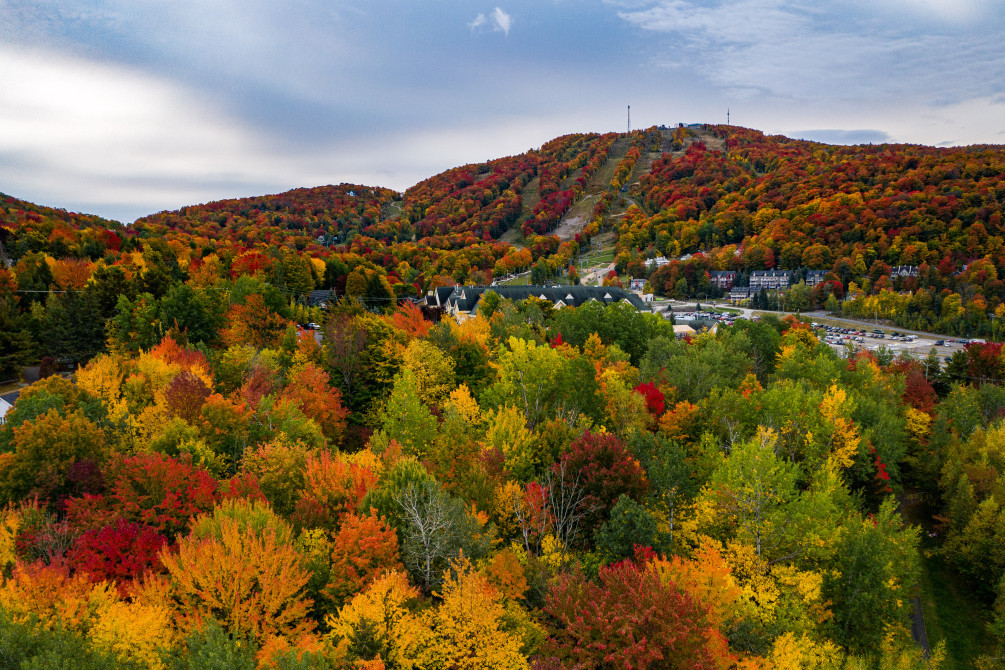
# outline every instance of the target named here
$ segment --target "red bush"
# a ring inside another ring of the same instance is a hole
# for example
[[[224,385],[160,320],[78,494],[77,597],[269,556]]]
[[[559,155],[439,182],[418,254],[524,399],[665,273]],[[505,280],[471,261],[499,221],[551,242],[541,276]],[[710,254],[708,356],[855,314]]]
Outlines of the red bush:
[[[566,575],[558,579],[547,598],[544,610],[553,619],[552,635],[542,647],[542,664],[536,667],[687,668],[695,670],[727,667],[733,660],[724,637],[710,624],[707,610],[696,598],[671,584],[664,584],[656,572],[632,561],[627,560],[600,568],[597,583],[588,582],[581,574]]]
[[[261,490],[258,479],[253,473],[247,472],[243,472],[233,476],[230,480],[221,484],[221,498],[225,500],[237,498],[243,498],[250,501],[267,502],[267,498]]]
[[[187,455],[180,460],[156,453],[146,453],[119,459],[111,463],[106,472],[107,477],[114,478],[111,496],[121,507],[124,518],[152,526],[169,537],[186,529],[189,519],[194,515],[212,510],[218,500],[217,481],[206,471],[191,464],[191,459]]]
[[[658,390],[653,382],[649,382],[637,385],[633,390],[645,398],[647,409],[653,416],[657,418],[662,415],[665,409],[665,397],[663,393]]]
[[[68,553],[68,564],[76,571],[88,573],[94,582],[105,580],[116,582],[121,590],[124,582],[131,580],[149,570],[162,570],[158,554],[167,541],[155,529],[141,524],[119,520],[116,524],[83,533]]]

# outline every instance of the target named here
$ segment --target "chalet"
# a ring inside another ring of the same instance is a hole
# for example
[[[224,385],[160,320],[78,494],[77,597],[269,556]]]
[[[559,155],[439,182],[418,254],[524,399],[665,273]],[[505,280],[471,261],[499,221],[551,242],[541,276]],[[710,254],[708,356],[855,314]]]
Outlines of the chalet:
[[[749,287],[735,287],[731,287],[728,297],[730,301],[735,303],[752,298],[757,291]]]
[[[785,270],[769,270],[765,271],[752,271],[750,275],[750,287],[758,289],[763,288],[771,290],[783,289],[788,287],[791,282],[792,272]]]
[[[737,272],[733,271],[714,271],[709,273],[710,275],[711,284],[724,291],[729,290],[735,280]]]
[[[557,310],[566,307],[577,307],[593,299],[606,305],[626,301],[639,311],[648,309],[644,301],[637,295],[617,287],[577,286],[535,286],[460,286],[451,288],[449,294],[444,295],[443,289],[437,289],[427,294],[427,303],[442,307],[448,314],[474,316],[477,312],[478,304],[483,294],[490,289],[503,298],[518,301],[533,297],[550,302]]]
[[[891,277],[895,279],[900,278],[915,277],[919,276],[919,269],[917,266],[899,265],[891,268]]]
[[[445,308],[447,299],[457,287],[455,286],[442,286],[429,290],[427,293],[426,303],[429,305],[438,307]]]
[[[662,267],[670,263],[670,260],[662,256],[660,256],[655,258],[647,259],[645,264],[647,268],[657,268]]]
[[[823,270],[810,270],[806,272],[805,282],[808,287],[814,286],[824,281],[827,271]]]
[[[630,280],[630,291],[638,291],[640,292],[644,290],[644,287],[647,280],[643,278],[638,279],[634,278]]]

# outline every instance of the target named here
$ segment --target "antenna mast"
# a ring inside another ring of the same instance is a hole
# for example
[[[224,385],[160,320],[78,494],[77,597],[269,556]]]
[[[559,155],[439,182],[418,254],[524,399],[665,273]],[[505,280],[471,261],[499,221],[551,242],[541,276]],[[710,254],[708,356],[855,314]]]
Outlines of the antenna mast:
[[[730,125],[730,111],[728,107],[727,110],[727,126]]]
[[[630,114],[630,105],[627,106],[628,114],[628,116],[627,131],[629,135],[631,131]]]

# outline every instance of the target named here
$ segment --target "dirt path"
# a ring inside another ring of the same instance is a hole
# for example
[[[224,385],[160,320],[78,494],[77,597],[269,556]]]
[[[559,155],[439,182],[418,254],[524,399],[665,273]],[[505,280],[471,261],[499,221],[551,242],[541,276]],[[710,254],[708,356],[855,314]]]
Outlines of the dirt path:
[[[589,222],[589,215],[585,213],[574,213],[570,210],[562,219],[557,227],[552,234],[556,235],[560,240],[564,241],[572,239],[583,230]],[[586,202],[596,200],[596,196],[586,196],[579,202]]]
[[[572,239],[583,230],[590,220],[595,202],[606,190],[619,162],[625,157],[631,145],[629,137],[620,137],[614,143],[611,148],[606,161],[591,177],[587,184],[585,196],[578,200],[562,218],[552,234],[556,235],[563,241]]]
[[[702,129],[695,130],[699,140],[701,140],[709,150],[726,152],[725,141],[721,138],[717,137],[710,132]]]

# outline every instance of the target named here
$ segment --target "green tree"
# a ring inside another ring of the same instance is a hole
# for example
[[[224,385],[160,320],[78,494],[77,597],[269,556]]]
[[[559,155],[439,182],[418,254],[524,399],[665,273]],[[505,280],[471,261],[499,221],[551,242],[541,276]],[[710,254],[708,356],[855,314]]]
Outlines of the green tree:
[[[485,405],[496,407],[514,405],[526,415],[528,427],[532,429],[547,418],[563,418],[572,422],[581,414],[596,418],[598,413],[597,387],[593,365],[583,356],[566,357],[556,349],[512,337],[499,356],[499,380],[484,392]]]
[[[89,281],[84,290],[93,294],[97,304],[97,308],[105,319],[111,318],[115,314],[120,295],[132,300],[136,294],[136,284],[128,280],[122,267],[98,264],[92,273]]]
[[[421,459],[426,456],[438,433],[437,421],[420,399],[419,391],[413,372],[406,368],[397,376],[390,396],[381,415],[381,433],[384,440],[396,440],[401,446],[404,453]]]
[[[595,538],[596,549],[604,558],[607,563],[633,557],[636,545],[659,548],[658,521],[646,507],[623,494],[611,510],[610,515],[597,532]]]
[[[853,518],[846,523],[836,552],[834,569],[825,574],[824,595],[832,602],[834,639],[853,653],[875,656],[879,653],[887,627],[905,619],[910,602],[908,596],[916,581],[918,566],[918,528],[905,528],[892,498],[888,498],[873,518]]]
[[[34,358],[35,344],[18,311],[14,296],[0,294],[0,380],[16,379],[20,372],[22,367],[29,364]]]
[[[488,319],[491,317],[499,306],[502,299],[498,293],[492,290],[488,290],[482,294],[481,298],[478,304],[478,313]]]
[[[132,301],[125,295],[120,295],[116,304],[116,313],[108,322],[108,337],[110,346],[116,351],[123,353],[150,349],[159,342],[163,332],[158,316],[159,306],[154,296],[148,293],[142,293]]]
[[[165,328],[175,328],[186,333],[189,343],[210,343],[216,340],[222,313],[211,304],[204,293],[200,295],[188,285],[179,283],[171,287],[159,303],[159,318]]]
[[[799,470],[793,465],[775,455],[776,437],[772,434],[763,432],[753,439],[734,445],[728,457],[712,476],[710,483],[718,508],[734,523],[741,540],[752,543],[758,556],[772,558],[784,555],[792,540],[788,532],[789,506],[797,497],[796,484]]]
[[[282,286],[284,286],[295,296],[300,297],[305,295],[314,289],[315,285],[310,266],[310,262],[306,256],[295,253],[290,253],[285,255],[282,261],[274,266],[277,271],[282,273],[281,281],[277,282]]]
[[[52,294],[46,302],[45,319],[43,334],[43,347],[45,352],[73,367],[88,360],[104,349],[105,324],[94,296],[86,292],[80,292],[69,289],[65,294]]]

